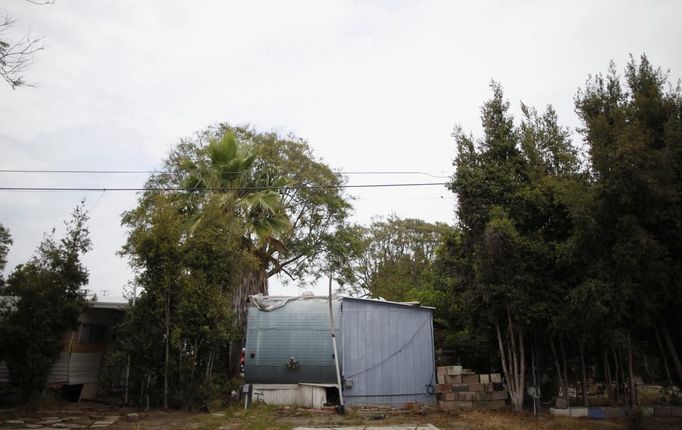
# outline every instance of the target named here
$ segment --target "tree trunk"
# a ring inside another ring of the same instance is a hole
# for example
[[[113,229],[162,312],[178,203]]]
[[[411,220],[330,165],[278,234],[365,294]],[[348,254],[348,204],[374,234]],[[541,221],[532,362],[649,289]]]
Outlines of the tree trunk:
[[[678,378],[678,384],[682,387],[682,365],[671,337],[667,327],[664,322],[661,325],[661,329],[663,340],[667,348],[669,353]]]
[[[631,404],[634,408],[638,403],[637,398],[637,394],[636,383],[634,375],[634,369],[632,347],[631,335],[632,334],[628,333],[628,372],[630,391],[630,396]]]
[[[560,337],[560,346],[562,358],[563,368],[564,382],[565,386],[564,387],[566,395],[566,401],[567,407],[570,407],[570,396],[569,389],[568,374],[567,369],[568,369],[565,349],[564,347],[563,338]]]
[[[503,370],[507,381],[507,388],[513,405],[516,410],[522,410],[524,397],[525,361],[525,355],[523,335],[522,330],[517,334],[515,333],[509,308],[507,308],[508,332],[506,346],[501,331],[499,320],[496,320],[496,328]],[[518,346],[517,343],[517,335],[518,337]]]
[[[194,405],[195,379],[195,375],[197,359],[198,341],[198,337],[194,341],[192,353],[192,363],[190,375],[189,398],[189,405],[192,409]]]
[[[241,356],[242,347],[242,343],[239,341],[235,341],[230,343],[228,354],[228,375],[231,377],[236,377],[239,372]]]
[[[581,390],[583,401],[583,405],[588,408],[587,387],[587,378],[585,362],[584,355],[584,342],[581,340],[579,343],[579,349],[581,365],[581,374],[582,378],[581,385]]]
[[[649,355],[645,352],[643,352],[642,356],[642,360],[644,367],[645,373],[648,379],[644,382],[651,384],[655,383],[654,377],[652,373],[651,367],[649,366],[649,362],[647,356]]]
[[[150,401],[149,388],[151,384],[151,372],[147,375],[146,388],[146,410],[150,410]]]
[[[143,404],[144,400],[145,379],[145,377],[144,372],[141,376],[143,377],[140,380],[140,389],[139,400],[138,404],[141,405]]]
[[[499,320],[496,320],[496,331],[497,335],[500,354],[502,365],[503,372],[505,376],[507,383],[507,389],[509,393],[511,399],[513,399],[513,388],[511,383],[512,377],[507,364],[506,351],[503,344],[503,340],[500,327]]]
[[[603,351],[603,362],[604,376],[609,404],[610,406],[614,406],[614,399],[612,383],[610,368],[608,357],[608,353],[605,348]]]
[[[166,299],[165,320],[165,354],[164,377],[163,407],[163,408],[168,409],[168,378],[169,356],[170,334],[170,303],[171,297],[170,290],[170,277],[167,282],[167,295]]]
[[[619,374],[621,385],[620,383],[621,391],[619,392],[619,396],[623,405],[628,406],[629,402],[627,392],[628,388],[627,379],[625,373],[625,363],[617,356],[619,355],[615,347],[613,352],[617,365],[617,367],[620,371],[620,376]]]
[[[567,394],[565,386],[563,381],[561,369],[561,365],[559,359],[554,342],[553,338],[550,336],[550,346],[554,360],[555,365],[557,374],[558,381],[557,392],[557,397],[559,397],[559,390],[561,390],[563,399],[566,404],[565,406],[568,407]]]
[[[668,361],[661,339],[657,326],[654,323],[654,330],[657,342],[663,363],[668,385],[671,386],[673,385],[672,379],[668,363]]]
[[[612,351],[613,356],[614,360],[615,370],[614,368],[615,384],[615,391],[616,401],[619,406],[621,403],[620,387],[619,370],[620,367],[615,348]]]
[[[247,304],[249,296],[257,294],[268,295],[268,273],[262,268],[256,271],[248,273],[242,276],[240,286],[234,293],[232,301],[235,318],[235,325],[237,332],[237,340],[230,344],[230,349],[228,367],[228,374],[233,377],[237,375],[241,356],[242,340],[245,335],[247,312]]]
[[[207,363],[206,361],[206,366],[204,378],[204,382],[206,387],[208,387],[209,381],[210,371],[213,359],[214,353],[214,349],[210,347]]]
[[[268,295],[268,276],[266,271],[262,268],[256,271],[248,273],[242,276],[241,283],[241,287],[235,293],[233,299],[233,308],[235,315],[235,319],[240,336],[242,336],[246,321],[247,306],[247,302],[250,295],[261,294]]]
[[[533,392],[533,405],[534,413],[536,416],[539,409],[538,401],[540,397],[539,396],[539,388],[537,370],[537,363],[536,359],[537,353],[537,338],[534,334],[534,337],[531,352],[531,368],[532,372]]]

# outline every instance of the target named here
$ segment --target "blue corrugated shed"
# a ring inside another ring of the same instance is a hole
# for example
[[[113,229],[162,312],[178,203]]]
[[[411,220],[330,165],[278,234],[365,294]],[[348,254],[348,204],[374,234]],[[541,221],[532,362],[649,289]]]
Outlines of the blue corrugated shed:
[[[344,381],[344,396],[348,405],[401,405],[408,402],[435,403],[435,397],[429,393],[429,385],[435,385],[435,368],[432,312],[431,308],[384,301],[343,297],[333,299],[333,305],[341,370]],[[337,383],[331,342],[328,300],[323,297],[299,297],[295,298],[260,298],[267,303],[280,303],[267,312],[256,307],[249,308],[246,347],[246,383],[265,384],[317,383],[323,384]],[[287,360],[294,356],[299,365],[295,370],[287,366]]]
[[[429,394],[429,386],[435,385],[435,365],[433,335],[432,309],[381,301],[350,298],[343,298],[343,374],[346,381],[344,393],[347,405],[401,405],[408,402],[431,403],[435,401],[433,394]]]

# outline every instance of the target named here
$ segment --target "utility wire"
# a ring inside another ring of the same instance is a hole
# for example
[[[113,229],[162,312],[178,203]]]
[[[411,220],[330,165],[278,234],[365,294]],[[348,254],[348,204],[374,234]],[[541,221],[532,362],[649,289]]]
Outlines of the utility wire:
[[[17,173],[21,174],[34,173],[63,174],[170,174],[175,173],[170,171],[152,170],[65,170],[43,169],[0,169],[0,173]],[[435,173],[449,173],[446,171],[340,171],[340,173],[347,175],[424,175],[439,178],[446,178],[450,176],[433,175]],[[244,173],[242,172],[230,172],[226,171],[220,173]]]
[[[215,188],[166,187],[150,187],[146,188],[134,187],[114,187],[110,188],[104,187],[0,187],[0,191],[48,191],[52,192],[67,191],[97,192],[118,191],[126,191],[130,192],[145,191],[167,191],[190,192],[211,192],[244,191],[279,190],[320,189],[372,188],[402,187],[439,186],[446,186],[447,182],[432,182],[428,183],[409,183],[375,184],[337,185],[295,185],[273,186],[262,186]]]

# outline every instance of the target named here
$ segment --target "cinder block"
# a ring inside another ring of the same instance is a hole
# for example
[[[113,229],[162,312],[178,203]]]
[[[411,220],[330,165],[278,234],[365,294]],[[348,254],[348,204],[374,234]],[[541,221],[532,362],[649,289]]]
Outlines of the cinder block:
[[[471,375],[463,375],[462,378],[462,383],[467,384],[480,383],[478,375],[474,374],[469,374]]]
[[[445,366],[438,366],[437,369],[437,375],[446,375],[447,373],[447,367]]]
[[[462,375],[472,375],[476,373],[473,370],[469,369],[462,369],[461,372]]]
[[[460,400],[455,402],[457,408],[464,409],[469,409],[473,408],[474,404],[474,402],[472,401],[464,401]]]
[[[607,414],[606,409],[608,408],[598,407],[588,407],[588,415],[590,418],[597,419],[603,419],[607,418]]]
[[[562,416],[569,417],[571,412],[570,409],[564,408],[550,408],[550,414],[556,416]]]
[[[437,384],[435,387],[435,392],[438,393],[444,393],[453,391],[453,389],[451,385],[447,384]]]
[[[456,392],[464,392],[469,391],[469,385],[467,384],[455,384],[451,386],[451,391]]]
[[[508,394],[507,391],[494,391],[491,393],[493,401],[494,400],[505,400],[508,398]]]
[[[475,400],[480,401],[491,401],[493,400],[492,395],[492,393],[484,392],[476,392],[475,395]]]
[[[462,382],[462,375],[446,375],[445,378],[445,383],[452,384],[461,384]]]
[[[475,394],[477,393],[469,392],[460,392],[459,395],[459,400],[464,401],[471,401],[475,400]]]
[[[482,383],[486,383],[486,384],[491,382],[490,379],[490,375],[486,374],[479,374],[479,381]]]
[[[501,374],[497,373],[494,373],[489,375],[490,377],[490,382],[495,383],[501,383],[502,381]]]
[[[437,376],[437,383],[440,384],[446,384],[446,377],[448,376],[439,374]]]
[[[462,374],[462,366],[448,366],[447,369],[447,375],[449,375],[453,376]]]
[[[588,408],[584,407],[574,407],[570,408],[570,416],[573,417],[587,417],[588,415]]]
[[[469,390],[475,392],[484,392],[485,390],[485,384],[477,383],[469,383]]]
[[[456,400],[455,395],[459,393],[449,392],[447,393],[445,393],[441,394],[441,400],[447,401],[451,401],[458,400],[459,396],[458,395]]]

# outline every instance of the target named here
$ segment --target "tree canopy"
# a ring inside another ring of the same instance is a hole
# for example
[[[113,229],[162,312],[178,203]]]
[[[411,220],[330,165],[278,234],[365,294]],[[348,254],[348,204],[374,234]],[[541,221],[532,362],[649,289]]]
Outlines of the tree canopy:
[[[75,208],[70,219],[66,224],[66,234],[62,239],[56,239],[54,230],[42,240],[35,254],[27,263],[18,265],[10,275],[6,283],[0,290],[0,295],[4,302],[0,309],[0,336],[3,340],[0,346],[0,356],[5,362],[10,374],[10,383],[21,400],[25,400],[44,389],[49,371],[61,352],[64,332],[75,329],[82,309],[85,305],[86,292],[83,288],[88,283],[88,272],[79,258],[92,248],[87,225],[88,215],[82,205]]]

